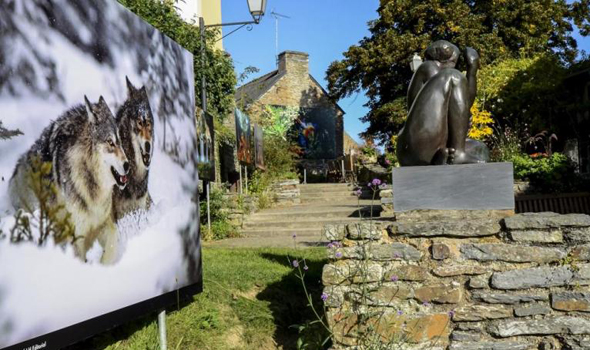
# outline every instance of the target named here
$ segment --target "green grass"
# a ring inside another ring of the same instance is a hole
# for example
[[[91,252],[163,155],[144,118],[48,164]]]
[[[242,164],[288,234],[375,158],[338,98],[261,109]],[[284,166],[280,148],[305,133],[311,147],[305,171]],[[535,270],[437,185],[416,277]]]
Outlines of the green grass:
[[[305,328],[301,334],[294,325],[302,325],[314,320],[314,316],[307,304],[300,281],[295,274],[295,270],[289,265],[288,258],[305,259],[309,268],[306,274],[306,283],[316,305],[321,305],[321,271],[327,253],[323,248],[289,249],[237,249],[203,248],[203,293],[195,296],[191,302],[185,305],[178,311],[175,305],[169,309],[167,315],[167,328],[168,348],[173,350],[180,349],[297,349],[296,343],[308,343],[307,349],[321,349],[313,342],[320,342],[328,335],[317,324]],[[157,316],[153,314],[94,337],[69,349],[102,349],[106,350],[159,349]]]

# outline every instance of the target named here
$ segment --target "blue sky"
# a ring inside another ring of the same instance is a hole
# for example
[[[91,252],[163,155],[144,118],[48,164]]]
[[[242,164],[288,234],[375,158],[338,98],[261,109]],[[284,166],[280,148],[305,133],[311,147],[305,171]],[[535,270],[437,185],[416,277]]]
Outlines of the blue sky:
[[[290,17],[278,19],[278,53],[287,50],[303,51],[309,53],[310,72],[325,88],[327,84],[325,80],[325,72],[331,62],[343,58],[342,53],[361,39],[369,34],[367,22],[377,18],[378,0],[268,0],[267,13],[259,25],[254,25],[250,32],[243,28],[224,39],[224,48],[233,58],[236,71],[239,75],[248,66],[254,66],[261,70],[246,81],[276,69],[275,52],[275,18],[271,15],[271,11]],[[340,100],[339,105],[345,112],[345,130],[359,142],[358,134],[367,127],[358,119],[367,113],[367,108],[363,107],[367,100],[363,93]],[[246,0],[222,0],[222,22],[246,21],[251,19]],[[575,33],[580,48],[590,53],[590,37],[582,38]],[[224,34],[236,28],[225,27]]]

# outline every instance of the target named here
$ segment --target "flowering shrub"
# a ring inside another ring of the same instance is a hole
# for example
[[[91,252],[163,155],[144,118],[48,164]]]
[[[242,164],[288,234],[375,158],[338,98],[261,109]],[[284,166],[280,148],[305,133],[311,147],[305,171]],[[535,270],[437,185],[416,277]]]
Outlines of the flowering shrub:
[[[555,152],[549,156],[538,154],[534,155],[520,154],[512,156],[509,160],[514,164],[514,175],[516,179],[527,180],[538,190],[545,193],[558,192],[571,192],[576,191],[585,190],[589,187],[584,180],[575,172],[575,167],[567,157],[561,153]]]
[[[492,135],[493,131],[491,127],[493,120],[490,112],[482,109],[480,111],[477,101],[475,101],[471,109],[472,118],[471,121],[471,127],[468,133],[468,137],[477,140],[483,140]]]

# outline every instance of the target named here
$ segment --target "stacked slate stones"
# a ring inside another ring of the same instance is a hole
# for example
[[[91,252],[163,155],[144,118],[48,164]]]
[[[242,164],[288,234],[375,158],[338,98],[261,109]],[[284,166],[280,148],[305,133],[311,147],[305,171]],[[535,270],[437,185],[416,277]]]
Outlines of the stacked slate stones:
[[[553,349],[590,349],[590,216],[578,214],[532,213],[513,215],[507,211],[430,211],[397,212],[397,221],[387,227],[369,221],[343,226],[325,226],[324,237],[332,242],[328,248],[330,261],[323,269],[324,298],[335,349],[349,349],[376,348],[377,343],[396,349],[491,349],[498,350]]]

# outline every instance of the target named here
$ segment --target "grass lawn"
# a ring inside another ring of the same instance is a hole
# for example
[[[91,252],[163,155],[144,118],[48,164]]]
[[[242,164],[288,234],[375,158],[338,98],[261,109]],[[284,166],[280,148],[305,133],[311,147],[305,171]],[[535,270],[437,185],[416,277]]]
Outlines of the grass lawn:
[[[297,349],[297,342],[309,344],[305,349],[321,349],[319,345],[327,335],[318,323],[305,327],[301,334],[295,325],[304,325],[315,319],[307,303],[300,281],[295,274],[295,270],[289,265],[288,258],[305,259],[309,268],[306,274],[306,284],[317,306],[321,309],[321,271],[326,255],[325,248],[280,249],[276,248],[250,249],[205,248],[203,250],[203,293],[196,296],[178,311],[176,305],[167,310],[167,336],[169,349]],[[159,349],[157,315],[153,314],[94,337],[69,349],[90,349],[120,350],[135,349]]]

